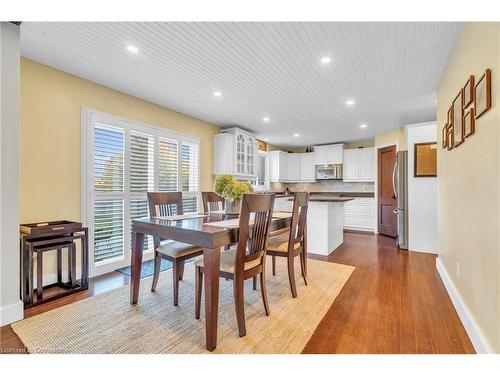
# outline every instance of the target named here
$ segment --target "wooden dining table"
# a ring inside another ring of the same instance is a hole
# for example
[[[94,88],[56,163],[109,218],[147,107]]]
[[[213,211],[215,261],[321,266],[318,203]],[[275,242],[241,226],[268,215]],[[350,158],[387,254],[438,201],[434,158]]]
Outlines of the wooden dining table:
[[[217,342],[219,287],[219,274],[221,247],[237,242],[238,236],[237,215],[228,216],[222,213],[210,213],[208,214],[194,214],[171,218],[165,217],[136,219],[132,221],[131,273],[130,296],[130,303],[135,305],[138,301],[144,240],[144,235],[150,235],[157,236],[163,239],[178,241],[198,246],[203,248],[204,268],[204,273],[206,346],[207,350],[212,351],[216,348]],[[290,226],[291,214],[281,213],[274,213],[271,225],[271,231],[277,231]]]

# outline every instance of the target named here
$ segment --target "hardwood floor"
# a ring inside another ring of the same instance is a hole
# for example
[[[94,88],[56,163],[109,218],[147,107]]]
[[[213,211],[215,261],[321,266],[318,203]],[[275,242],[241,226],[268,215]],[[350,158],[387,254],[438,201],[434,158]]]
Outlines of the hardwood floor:
[[[303,353],[475,353],[471,343],[458,317],[436,270],[434,255],[402,251],[398,251],[392,238],[367,234],[349,232],[344,235],[344,244],[328,257],[314,257],[314,258],[356,266],[356,269],[305,347]],[[41,305],[25,311],[25,316],[30,317],[66,304],[128,284],[129,277],[117,272],[112,273],[90,280],[89,290],[71,295],[56,301]],[[25,347],[8,325],[0,330],[1,339],[0,352],[7,353],[25,353]]]

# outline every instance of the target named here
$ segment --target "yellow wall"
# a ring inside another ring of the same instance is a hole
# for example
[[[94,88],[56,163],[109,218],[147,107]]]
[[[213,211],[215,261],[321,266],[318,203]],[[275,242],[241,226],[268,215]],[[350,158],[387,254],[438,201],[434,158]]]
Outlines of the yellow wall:
[[[24,222],[57,219],[81,220],[80,194],[81,186],[81,108],[86,107],[198,137],[201,139],[200,152],[201,190],[212,190],[212,135],[220,130],[214,125],[139,99],[26,59],[21,59],[20,179],[20,221]]]
[[[407,148],[406,143],[406,139],[404,131],[404,126],[399,128],[394,129],[381,133],[377,134],[375,137],[375,145],[391,144],[392,143],[399,142],[399,150],[406,150]]]
[[[500,163],[500,115],[497,108],[499,103],[500,77],[499,23],[470,23],[464,25],[439,86],[437,95],[438,99],[437,113],[438,135],[438,145],[441,145],[441,130],[446,121],[447,110],[456,95],[471,73],[478,79],[487,67],[492,69],[492,109],[476,121],[476,133],[455,149],[448,151],[438,148],[438,220],[439,245],[438,255],[457,290],[493,351],[500,352],[500,250],[499,243],[500,223],[499,216],[500,206],[499,191]],[[456,263],[460,265],[460,278],[456,272]]]
[[[375,141],[372,137],[372,139],[362,140],[349,143],[347,143],[344,145],[344,149],[353,149],[361,147],[373,147],[375,143]]]

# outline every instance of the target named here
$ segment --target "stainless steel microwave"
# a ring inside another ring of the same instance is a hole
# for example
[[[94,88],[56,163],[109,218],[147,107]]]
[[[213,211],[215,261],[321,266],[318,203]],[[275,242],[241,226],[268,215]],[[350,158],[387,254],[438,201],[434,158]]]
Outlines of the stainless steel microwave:
[[[325,165],[317,165],[316,168],[316,179],[319,180],[341,180],[342,178],[342,164],[329,164]]]

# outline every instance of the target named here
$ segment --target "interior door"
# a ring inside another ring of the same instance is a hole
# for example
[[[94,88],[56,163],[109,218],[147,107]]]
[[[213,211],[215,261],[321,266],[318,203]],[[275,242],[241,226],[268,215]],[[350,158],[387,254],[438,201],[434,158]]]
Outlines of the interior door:
[[[378,150],[378,233],[393,237],[397,237],[397,214],[393,212],[397,207],[397,202],[395,190],[395,185],[396,151],[396,146],[392,145]]]

